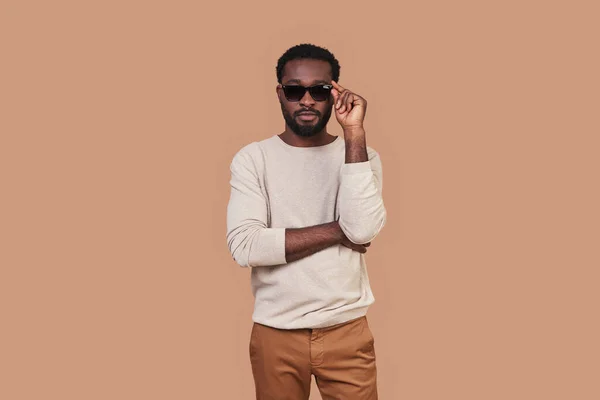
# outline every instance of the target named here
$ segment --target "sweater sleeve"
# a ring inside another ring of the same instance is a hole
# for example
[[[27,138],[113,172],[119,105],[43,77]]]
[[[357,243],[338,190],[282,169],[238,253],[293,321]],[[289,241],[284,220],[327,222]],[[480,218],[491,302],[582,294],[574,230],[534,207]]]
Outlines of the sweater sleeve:
[[[234,156],[230,166],[231,177],[230,184],[231,188],[229,202],[227,208],[227,242],[229,250],[234,260],[242,267],[256,267],[286,264],[285,247],[285,228],[268,228],[268,207],[266,197],[260,185],[256,165],[245,147]]]
[[[369,160],[364,162],[350,163],[343,164],[341,168],[340,185],[338,195],[339,217],[338,221],[342,230],[351,242],[358,244],[364,244],[373,240],[379,233],[385,224],[387,215],[382,196],[382,182],[383,176],[381,159],[375,150],[368,148]]]

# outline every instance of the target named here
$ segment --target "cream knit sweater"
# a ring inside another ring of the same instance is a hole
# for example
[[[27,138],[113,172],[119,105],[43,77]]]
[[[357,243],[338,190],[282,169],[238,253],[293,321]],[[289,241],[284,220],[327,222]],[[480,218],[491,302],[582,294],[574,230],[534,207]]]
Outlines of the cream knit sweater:
[[[314,147],[299,147],[288,145],[277,134],[268,138],[247,144],[235,154],[230,165],[231,177],[231,191],[227,211],[227,243],[233,259],[242,267],[250,267],[252,292],[255,299],[253,317],[254,322],[281,329],[320,328],[348,321],[365,315],[368,308],[375,300],[370,287],[364,255],[342,245],[335,245],[296,261],[285,262],[285,229],[308,227],[338,220],[343,231],[352,242],[362,244],[372,241],[378,234],[386,222],[386,212],[382,196],[382,164],[378,153],[367,145],[368,161],[345,164],[345,139],[339,136],[330,144]]]

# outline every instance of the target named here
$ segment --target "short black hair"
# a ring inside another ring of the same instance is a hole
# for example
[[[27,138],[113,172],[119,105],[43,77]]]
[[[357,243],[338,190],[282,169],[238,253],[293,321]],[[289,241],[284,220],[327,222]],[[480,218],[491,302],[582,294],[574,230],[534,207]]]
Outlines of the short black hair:
[[[332,79],[337,82],[339,80],[340,68],[339,62],[330,51],[322,47],[307,43],[296,45],[288,49],[278,60],[276,68],[276,72],[278,83],[282,83],[282,79],[284,67],[287,62],[296,59],[306,58],[327,61],[331,65]]]

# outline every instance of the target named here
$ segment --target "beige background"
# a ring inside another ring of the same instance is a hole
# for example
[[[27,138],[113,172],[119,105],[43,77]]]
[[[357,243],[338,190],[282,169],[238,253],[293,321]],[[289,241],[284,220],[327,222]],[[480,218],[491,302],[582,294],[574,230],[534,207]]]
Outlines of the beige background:
[[[329,48],[342,63],[340,83],[368,99],[367,141],[382,157],[388,222],[366,256],[376,301],[368,313],[375,338],[382,400],[600,399],[599,246],[599,6],[594,1],[399,2],[250,2],[210,4],[177,1],[51,2],[3,1],[0,7],[1,73],[0,206],[0,399],[33,399],[254,399],[248,351],[252,304],[248,271],[235,265],[226,246],[225,215],[229,192],[229,161],[242,145],[282,132],[284,124],[274,91],[276,59],[291,45],[308,41]],[[329,124],[331,133],[342,134],[334,117]],[[314,385],[312,399],[320,399]]]

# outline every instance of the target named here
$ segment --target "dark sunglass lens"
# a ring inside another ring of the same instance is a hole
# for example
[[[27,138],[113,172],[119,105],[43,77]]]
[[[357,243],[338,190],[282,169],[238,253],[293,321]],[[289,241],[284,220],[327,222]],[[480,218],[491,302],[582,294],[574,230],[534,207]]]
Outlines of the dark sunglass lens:
[[[320,85],[318,86],[314,86],[310,88],[310,93],[314,100],[319,101],[323,101],[327,100],[330,94],[331,86],[329,85]]]
[[[286,86],[282,89],[284,89],[284,93],[288,101],[298,101],[303,97],[305,92],[305,88],[301,86],[293,85],[291,86]]]

